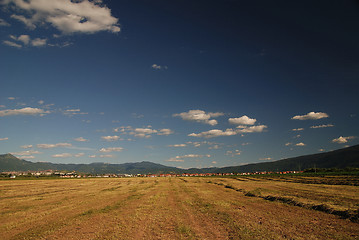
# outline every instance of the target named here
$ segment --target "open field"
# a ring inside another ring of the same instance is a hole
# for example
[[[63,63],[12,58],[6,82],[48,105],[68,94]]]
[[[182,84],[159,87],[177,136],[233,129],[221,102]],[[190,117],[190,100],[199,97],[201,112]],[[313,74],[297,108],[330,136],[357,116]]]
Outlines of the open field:
[[[311,184],[273,179],[243,177],[233,178],[186,178],[112,178],[33,180],[18,180],[0,181],[0,239],[359,239],[359,224],[355,218],[359,205],[359,186],[341,185]],[[331,211],[348,212],[348,216],[340,216],[327,213]],[[323,205],[327,211],[310,207]]]

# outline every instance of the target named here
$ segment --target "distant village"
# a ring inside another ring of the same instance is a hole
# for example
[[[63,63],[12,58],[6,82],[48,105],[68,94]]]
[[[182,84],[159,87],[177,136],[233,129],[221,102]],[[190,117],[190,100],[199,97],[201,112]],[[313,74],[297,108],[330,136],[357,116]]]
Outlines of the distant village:
[[[290,174],[301,173],[304,171],[292,171],[270,172],[265,171],[259,172],[235,173],[188,173],[176,174],[172,173],[168,174],[89,174],[79,173],[75,171],[70,172],[66,171],[48,170],[41,171],[15,171],[1,172],[0,175],[2,177],[6,177],[14,179],[18,177],[48,177],[71,178],[112,178],[135,177],[195,177],[218,176],[223,176],[246,175],[254,175],[275,174]]]

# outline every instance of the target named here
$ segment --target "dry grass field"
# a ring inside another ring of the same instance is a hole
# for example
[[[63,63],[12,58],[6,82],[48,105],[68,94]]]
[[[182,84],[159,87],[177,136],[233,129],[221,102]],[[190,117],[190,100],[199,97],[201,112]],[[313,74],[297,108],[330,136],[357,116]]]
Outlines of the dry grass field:
[[[7,239],[359,239],[359,223],[352,218],[359,207],[359,186],[342,185],[314,184],[259,178],[189,178],[107,178],[36,180],[18,180],[0,181],[0,239]],[[350,216],[340,216],[313,208],[321,205],[332,211],[349,212]]]

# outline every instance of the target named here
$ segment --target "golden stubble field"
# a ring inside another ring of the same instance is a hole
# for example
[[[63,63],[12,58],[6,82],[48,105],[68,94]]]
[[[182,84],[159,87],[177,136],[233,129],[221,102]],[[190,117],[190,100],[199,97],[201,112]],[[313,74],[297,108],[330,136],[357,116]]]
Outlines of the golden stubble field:
[[[265,196],[282,196],[307,205],[324,204],[332,209],[355,211],[359,206],[359,186],[315,184],[307,184],[267,179],[235,178],[199,178],[191,177],[183,178],[175,177],[173,178],[111,178],[32,180],[18,180],[0,181],[0,239],[7,239],[359,239],[359,223],[320,211],[276,201],[265,200]]]

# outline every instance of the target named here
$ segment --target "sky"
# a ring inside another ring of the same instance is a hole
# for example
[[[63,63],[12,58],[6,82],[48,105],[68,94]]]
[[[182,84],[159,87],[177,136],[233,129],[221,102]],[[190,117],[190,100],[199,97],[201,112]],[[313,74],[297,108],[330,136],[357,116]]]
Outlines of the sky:
[[[35,162],[72,163],[90,163],[94,162],[119,163],[148,161],[181,168],[234,166],[252,163],[272,161],[303,155],[324,152],[359,144],[359,1],[343,1],[221,0],[172,0],[118,0],[81,0],[0,0],[0,154],[10,153],[22,159]]]

